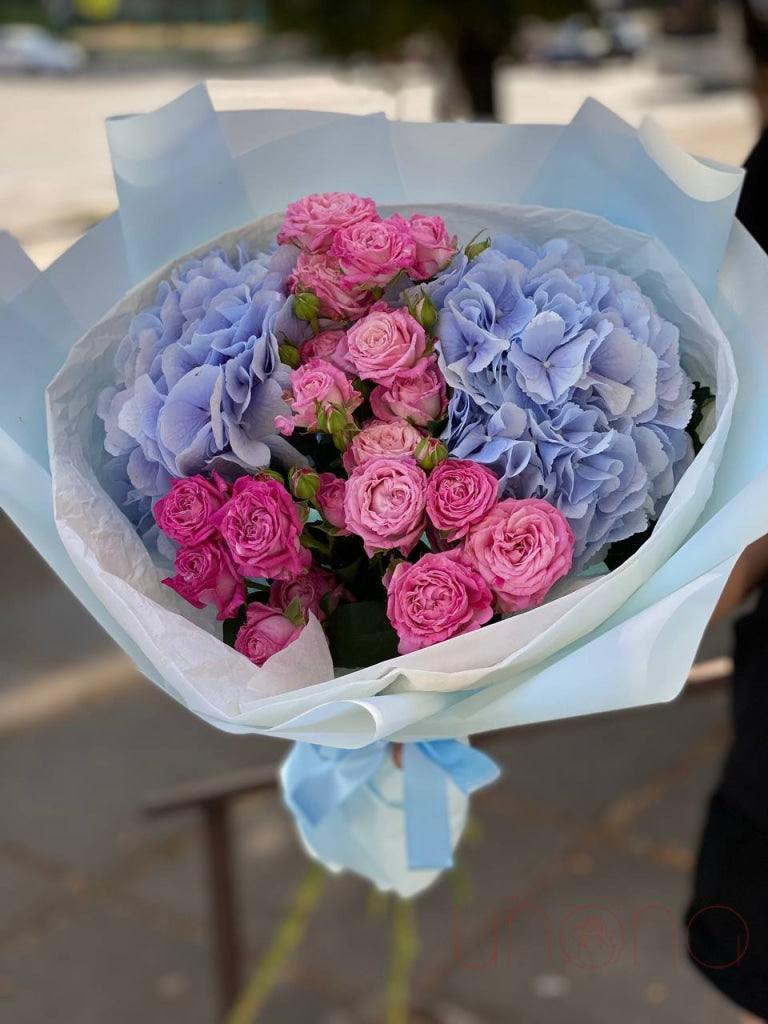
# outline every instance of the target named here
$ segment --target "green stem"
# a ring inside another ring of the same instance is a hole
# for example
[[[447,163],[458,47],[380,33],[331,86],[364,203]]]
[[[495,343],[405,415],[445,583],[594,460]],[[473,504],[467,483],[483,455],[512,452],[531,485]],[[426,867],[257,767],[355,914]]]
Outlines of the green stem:
[[[328,872],[320,865],[313,862],[294,893],[288,912],[278,928],[271,942],[257,964],[249,980],[226,1019],[226,1024],[250,1024],[257,1020],[268,998],[278,982],[288,962],[304,940],[310,921],[324,888]]]
[[[412,902],[396,898],[393,910],[391,958],[386,998],[386,1024],[408,1024],[410,1016],[410,981],[413,964],[418,951],[418,939]]]

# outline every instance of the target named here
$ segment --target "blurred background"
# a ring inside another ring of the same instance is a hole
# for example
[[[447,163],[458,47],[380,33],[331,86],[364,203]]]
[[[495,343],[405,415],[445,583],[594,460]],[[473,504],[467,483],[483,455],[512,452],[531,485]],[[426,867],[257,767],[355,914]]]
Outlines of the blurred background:
[[[682,919],[701,821],[728,740],[728,694],[723,686],[693,685],[674,705],[505,734],[488,748],[504,767],[504,780],[480,796],[457,870],[415,903],[412,915],[371,893],[359,879],[310,876],[288,818],[259,774],[282,756],[278,742],[227,736],[205,726],[149,686],[61,586],[6,519],[0,520],[0,1019],[11,1024],[206,1024],[223,1019],[221,1001],[252,978],[243,1014],[231,1023],[308,1024],[512,1024],[736,1021],[736,1013],[687,965]],[[42,269],[117,205],[103,128],[104,117],[153,109],[205,77],[217,105],[326,109],[423,121],[440,118],[562,123],[591,94],[634,124],[649,114],[691,153],[734,164],[743,163],[768,111],[768,3],[700,0],[638,5],[607,0],[212,0],[0,0],[0,226],[14,233]],[[585,906],[626,944],[575,937],[572,915]],[[731,646],[728,624],[706,639],[701,658],[723,658]],[[520,904],[536,905],[551,919],[551,955],[541,913],[520,914],[510,935],[505,915]],[[492,955],[494,912],[500,920],[498,962],[474,971]],[[633,913],[650,905],[640,922],[633,949]],[[577,952],[595,949],[590,968]],[[228,906],[227,865],[235,896]]]

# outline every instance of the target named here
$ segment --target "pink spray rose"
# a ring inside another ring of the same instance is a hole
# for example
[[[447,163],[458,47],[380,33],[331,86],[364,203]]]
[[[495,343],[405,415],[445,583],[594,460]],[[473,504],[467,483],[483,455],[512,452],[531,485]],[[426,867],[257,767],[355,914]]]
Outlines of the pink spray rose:
[[[373,458],[382,457],[397,458],[411,456],[425,436],[405,420],[386,422],[373,420],[368,422],[352,440],[342,459],[345,470],[350,473],[357,467]]]
[[[409,554],[418,541],[425,527],[425,497],[427,476],[412,458],[393,459],[378,457],[365,463],[354,471],[347,483],[344,506],[347,528],[363,540],[366,553],[370,558],[379,549],[398,549],[405,555]]]
[[[260,667],[270,658],[291,644],[303,630],[303,625],[295,625],[279,610],[254,602],[248,606],[245,623],[241,626],[236,637],[234,646],[236,650]]]
[[[455,550],[450,552],[425,554],[416,564],[401,562],[397,564],[388,582],[387,615],[400,639],[398,649],[401,654],[406,654],[477,629],[493,617],[493,595],[479,572],[461,560],[460,552]]]
[[[445,412],[447,403],[445,381],[437,365],[436,357],[422,358],[413,368],[400,371],[388,386],[378,385],[370,394],[371,409],[378,420],[406,419],[418,426],[424,426],[432,421],[441,419]]]
[[[300,362],[304,364],[315,358],[323,359],[345,371],[354,374],[354,368],[349,361],[339,351],[340,347],[345,347],[346,331],[339,329],[330,329],[321,332],[307,341],[299,348]]]
[[[413,263],[417,252],[406,223],[399,217],[399,222],[392,219],[360,221],[337,231],[329,253],[338,259],[346,281],[351,285],[359,285],[368,288],[385,287],[403,270],[409,268]]]
[[[270,588],[269,605],[284,612],[294,600],[298,599],[304,618],[310,610],[322,622],[334,611],[342,597],[349,597],[343,585],[337,579],[333,573],[321,567],[311,566],[307,571],[286,581],[275,581]]]
[[[446,539],[452,542],[464,537],[471,527],[482,520],[498,501],[498,480],[494,473],[486,467],[470,460],[449,459],[436,466],[429,476],[426,499],[427,515],[433,526],[446,534]]]
[[[300,253],[295,268],[289,278],[289,285],[291,292],[307,291],[315,295],[319,301],[318,317],[340,321],[353,320],[363,316],[375,300],[372,292],[353,288],[344,278],[338,260],[325,254],[314,254]]]
[[[272,479],[256,480],[243,476],[235,482],[231,499],[215,514],[214,518],[240,572],[250,578],[286,579],[303,570],[311,561],[311,554],[299,544],[303,528],[294,501],[283,485]]]
[[[415,257],[408,274],[415,280],[425,280],[432,277],[449,264],[457,249],[457,237],[449,235],[443,219],[438,216],[431,216],[415,213],[406,221],[398,215],[392,216],[392,220],[400,222],[403,230],[409,233],[415,243]]]
[[[424,355],[427,344],[424,328],[405,310],[388,308],[382,304],[352,326],[347,333],[345,353],[361,378],[386,386],[391,386],[398,374],[416,366]]]
[[[293,414],[292,418],[278,416],[275,421],[277,429],[282,433],[289,436],[297,426],[309,430],[324,430],[327,425],[318,423],[318,415],[320,411],[327,417],[335,410],[344,414],[348,423],[352,421],[352,413],[363,401],[362,395],[354,389],[346,375],[337,367],[321,358],[315,358],[302,365],[291,373],[290,384],[292,395],[289,402]]]
[[[222,620],[232,617],[246,599],[244,580],[237,571],[228,549],[219,541],[209,539],[193,545],[180,548],[175,557],[176,576],[164,579],[163,583],[169,586],[196,608],[214,604],[218,610],[217,619]]]
[[[349,532],[346,528],[346,521],[344,511],[344,502],[347,482],[343,478],[337,477],[331,473],[321,473],[320,478],[320,486],[315,497],[319,510],[324,519],[332,526],[336,528],[339,536],[348,536]]]
[[[494,593],[503,612],[521,611],[541,603],[554,583],[569,572],[572,563],[574,536],[563,514],[543,499],[508,499],[499,503],[478,523],[471,528],[465,540],[464,553],[469,562],[476,567]]]
[[[213,536],[217,529],[211,522],[211,517],[229,498],[229,487],[215,471],[209,481],[200,475],[172,480],[170,491],[155,504],[153,511],[159,529],[173,540],[186,545],[193,545]]]
[[[277,239],[280,244],[291,243],[310,253],[324,252],[331,245],[335,233],[341,228],[362,220],[373,221],[378,218],[374,201],[369,198],[363,198],[351,193],[332,192],[309,195],[289,205]]]

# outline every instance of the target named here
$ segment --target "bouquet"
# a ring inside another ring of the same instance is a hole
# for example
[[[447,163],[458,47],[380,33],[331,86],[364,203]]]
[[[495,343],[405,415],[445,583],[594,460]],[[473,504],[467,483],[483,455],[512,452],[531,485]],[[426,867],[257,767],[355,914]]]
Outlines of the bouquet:
[[[475,152],[470,187],[457,172],[427,204],[423,147],[408,126],[345,118],[287,134],[258,112],[227,121],[195,90],[161,114],[171,126],[185,104],[188,141],[209,140],[195,180],[174,147],[144,155],[141,117],[111,125],[122,218],[69,257],[69,273],[119,246],[123,280],[111,280],[68,338],[42,285],[62,287],[62,268],[34,278],[7,305],[17,333],[56,324],[50,358],[38,376],[64,363],[47,390],[49,481],[40,470],[46,454],[6,414],[7,450],[35,486],[23,496],[6,483],[3,502],[15,515],[53,487],[55,528],[82,581],[72,576],[45,520],[28,531],[149,675],[188,708],[223,729],[287,736],[298,741],[282,768],[283,792],[309,850],[333,867],[349,867],[408,896],[449,866],[466,817],[468,794],[495,778],[498,769],[465,738],[487,729],[668,699],[679,692],[712,608],[738,553],[767,526],[758,499],[767,482],[754,431],[767,396],[759,294],[748,285],[765,268],[763,255],[732,219],[740,174],[684,160],[650,128],[639,136],[592,103],[569,126],[548,136],[525,128],[529,166],[498,182]],[[418,126],[454,153],[470,141],[521,146],[521,130],[496,126]],[[284,177],[275,173],[298,142],[312,143],[328,163]],[[367,133],[376,164],[344,159],[346,133]],[[704,254],[696,231],[706,220],[710,250]],[[565,160],[575,173],[565,182],[555,173]]]
[[[662,317],[632,278],[589,263],[574,242],[558,237],[537,246],[510,235],[472,239],[461,250],[440,215],[380,216],[372,200],[345,193],[311,195],[290,205],[272,251],[249,257],[242,243],[233,261],[223,248],[177,266],[159,286],[154,304],[135,313],[116,353],[116,385],[103,390],[98,407],[105,424],[106,476],[117,501],[145,538],[157,529],[160,548],[174,548],[175,575],[162,580],[195,608],[215,607],[224,640],[260,667],[295,641],[312,615],[326,630],[334,666],[367,666],[429,647],[541,604],[558,581],[623,563],[647,537],[701,443],[704,414],[715,398],[708,386],[692,382],[680,364],[680,330]]]

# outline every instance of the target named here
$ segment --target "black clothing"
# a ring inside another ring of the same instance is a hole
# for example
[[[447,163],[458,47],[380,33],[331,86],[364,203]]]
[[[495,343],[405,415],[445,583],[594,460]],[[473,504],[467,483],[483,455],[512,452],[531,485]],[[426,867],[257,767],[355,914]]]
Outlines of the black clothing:
[[[768,587],[766,583],[756,610],[737,622],[735,642],[733,696],[734,739],[719,786],[711,801],[699,853],[691,905],[687,915],[689,953],[694,964],[731,1000],[758,1017],[768,1018]],[[763,248],[768,248],[768,131],[761,139],[746,163],[747,173],[737,215]]]
[[[694,964],[731,1000],[755,1015],[768,1019],[768,812],[768,613],[768,593],[765,589],[757,609],[737,623],[733,697],[735,736],[720,784],[712,799],[699,853],[692,902],[687,915],[689,953]]]

